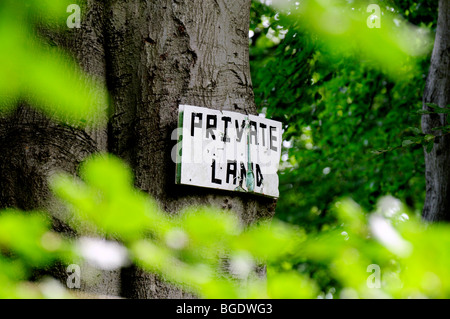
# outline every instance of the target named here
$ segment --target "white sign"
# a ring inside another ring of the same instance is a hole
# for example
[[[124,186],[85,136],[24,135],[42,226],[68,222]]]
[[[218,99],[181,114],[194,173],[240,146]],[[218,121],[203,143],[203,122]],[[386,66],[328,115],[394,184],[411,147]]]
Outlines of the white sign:
[[[180,105],[177,159],[177,170],[176,183],[234,191],[251,192],[273,197],[279,197],[278,187],[279,183],[277,174],[281,153],[282,129],[281,123],[261,117],[226,111],[221,111],[186,105]]]

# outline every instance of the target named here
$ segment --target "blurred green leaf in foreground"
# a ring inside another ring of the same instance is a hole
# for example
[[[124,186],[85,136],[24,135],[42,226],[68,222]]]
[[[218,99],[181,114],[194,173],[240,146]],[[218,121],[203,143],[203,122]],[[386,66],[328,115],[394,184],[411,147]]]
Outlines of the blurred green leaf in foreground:
[[[16,107],[18,103],[25,102],[49,115],[53,118],[72,125],[83,126],[87,124],[94,124],[100,111],[107,106],[107,96],[105,87],[101,82],[85,74],[69,56],[54,46],[45,45],[37,34],[47,27],[53,28],[64,23],[64,28],[67,17],[67,6],[75,1],[71,0],[45,1],[32,0],[28,1],[1,0],[0,5],[0,111],[10,111]]]
[[[273,0],[273,6],[294,19],[297,19],[299,25],[305,30],[309,30],[322,39],[329,51],[336,53],[341,56],[351,53],[372,61],[384,71],[393,77],[400,77],[412,72],[416,72],[417,57],[427,55],[432,48],[432,40],[427,29],[415,26],[393,13],[395,9],[380,1],[357,0],[353,1],[331,0],[302,0],[298,1],[284,0]]]
[[[75,258],[76,254],[67,240],[50,229],[50,221],[47,215],[43,213],[25,213],[14,210],[1,211],[0,218],[0,298],[40,298],[51,297],[54,291],[48,292],[48,285],[55,285],[56,280],[41,281],[40,284],[30,282],[29,279],[33,277],[35,270],[43,269],[57,262],[68,263]],[[69,296],[69,293],[60,288],[60,292],[57,297]],[[55,287],[60,287],[57,283]]]
[[[370,214],[365,213],[360,206],[348,199],[337,202],[335,206],[341,226],[326,231],[306,233],[303,229],[276,221],[266,222],[243,229],[237,217],[230,213],[206,207],[190,207],[176,216],[170,216],[161,211],[153,200],[132,187],[130,171],[117,158],[107,155],[99,155],[84,163],[81,174],[85,182],[66,175],[60,175],[51,180],[55,194],[69,204],[74,215],[67,219],[76,230],[78,223],[90,222],[91,226],[112,239],[120,241],[129,250],[132,261],[147,270],[156,273],[166,280],[183,287],[204,298],[316,298],[321,296],[320,286],[315,280],[314,275],[302,270],[310,263],[322,264],[336,284],[333,290],[337,297],[368,298],[399,298],[418,297],[445,298],[450,296],[450,276],[447,271],[450,261],[450,255],[447,248],[450,240],[450,226],[445,224],[429,225],[410,219],[408,210],[394,197],[385,197],[380,200],[376,211]],[[371,264],[380,268],[380,288],[375,288],[369,283],[371,279]],[[261,264],[268,264],[268,278],[259,275]]]
[[[334,203],[340,226],[317,232],[307,232],[303,229],[274,220],[243,228],[237,217],[230,212],[206,207],[190,207],[173,217],[161,211],[155,201],[132,187],[131,171],[118,159],[109,155],[98,155],[84,163],[81,170],[82,180],[64,174],[56,175],[51,182],[53,191],[69,208],[64,219],[74,229],[86,229],[86,222],[94,233],[104,234],[108,241],[85,237],[69,240],[51,231],[47,218],[43,214],[5,211],[0,216],[0,298],[71,297],[68,291],[57,285],[56,292],[48,294],[45,281],[35,284],[33,277],[34,271],[45,268],[56,262],[69,264],[81,258],[105,270],[117,269],[128,264],[122,260],[127,259],[146,270],[157,274],[163,279],[204,298],[450,298],[449,252],[450,228],[448,224],[427,225],[412,219],[403,204],[393,197],[385,197],[380,200],[376,211],[368,215],[353,201],[347,199]],[[332,285],[325,290],[319,273],[317,269],[326,273]],[[307,270],[312,265],[322,265],[313,272]],[[267,279],[260,269],[267,264]],[[98,254],[99,250],[109,249],[109,254]]]

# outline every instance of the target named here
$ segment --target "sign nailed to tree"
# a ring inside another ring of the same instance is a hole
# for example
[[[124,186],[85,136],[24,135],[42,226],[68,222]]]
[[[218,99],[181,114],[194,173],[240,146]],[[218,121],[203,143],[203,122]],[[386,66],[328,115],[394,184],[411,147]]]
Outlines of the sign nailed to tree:
[[[250,192],[275,197],[279,196],[277,174],[281,153],[282,128],[281,123],[261,117],[186,105],[179,105],[179,120],[176,183],[234,191]]]

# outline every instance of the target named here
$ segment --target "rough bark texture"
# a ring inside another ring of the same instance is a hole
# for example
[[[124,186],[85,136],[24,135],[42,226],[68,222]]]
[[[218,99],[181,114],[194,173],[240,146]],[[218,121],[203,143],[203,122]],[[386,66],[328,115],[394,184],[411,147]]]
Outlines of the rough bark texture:
[[[448,125],[447,114],[430,114],[422,116],[422,128],[424,133],[436,135],[434,146],[430,153],[425,152],[426,178],[426,198],[423,213],[423,219],[430,221],[439,221],[443,220],[450,221],[450,135],[445,135],[440,131],[434,131],[431,129]],[[431,64],[424,93],[423,104],[424,110],[431,110],[425,103],[432,103],[436,104],[440,107],[447,107],[450,103],[450,2],[447,0],[439,0],[439,10],[438,23],[435,42],[431,60]]]
[[[188,205],[210,205],[233,211],[239,215],[243,224],[247,225],[262,218],[272,218],[276,203],[271,199],[246,194],[175,185],[175,165],[170,156],[176,142],[171,132],[177,128],[178,104],[186,104],[252,114],[256,113],[249,69],[248,38],[250,0],[112,0],[100,1],[88,0],[81,29],[70,31],[70,38],[57,36],[51,41],[72,52],[84,70],[106,81],[111,97],[112,110],[107,129],[97,131],[72,129],[56,124],[29,108],[21,107],[9,118],[0,118],[0,207],[17,207],[26,210],[51,207],[51,195],[47,186],[47,179],[54,171],[62,169],[75,175],[81,161],[91,154],[100,151],[108,151],[124,159],[134,169],[135,185],[155,198],[166,212],[173,215]],[[121,279],[114,273],[103,273],[95,286],[83,287],[86,291],[102,295],[120,295],[130,298],[178,298],[191,296],[181,290],[163,283],[156,277],[133,268],[122,270]],[[55,225],[60,231],[68,230],[58,220],[56,212]]]

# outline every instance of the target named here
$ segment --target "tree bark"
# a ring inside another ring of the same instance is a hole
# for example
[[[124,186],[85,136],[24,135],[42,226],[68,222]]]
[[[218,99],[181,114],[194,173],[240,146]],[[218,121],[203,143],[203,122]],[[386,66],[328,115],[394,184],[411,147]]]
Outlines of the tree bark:
[[[251,114],[256,113],[249,66],[248,39],[250,0],[147,0],[135,1],[113,0],[100,1],[88,0],[81,28],[63,32],[65,36],[53,36],[52,42],[71,51],[84,70],[106,82],[111,98],[112,110],[106,110],[102,116],[110,116],[107,128],[96,130],[79,130],[57,124],[27,106],[19,107],[13,115],[0,119],[0,207],[16,207],[26,210],[44,208],[53,211],[56,228],[60,231],[70,231],[58,218],[58,207],[52,199],[47,183],[48,178],[56,171],[62,170],[76,175],[78,165],[88,156],[97,152],[108,151],[124,159],[131,167],[135,175],[135,186],[146,192],[157,200],[163,210],[172,215],[189,205],[210,205],[236,212],[245,226],[263,218],[272,218],[275,208],[275,200],[252,195],[179,185],[175,185],[175,164],[170,156],[176,143],[172,133],[177,128],[178,104],[186,104]],[[155,276],[132,267],[123,270],[120,279],[117,273],[105,272],[94,286],[84,286],[83,290],[100,295],[119,295],[130,298],[173,298],[192,297],[179,289],[164,283]]]
[[[135,172],[135,186],[145,191],[158,200],[162,209],[173,215],[187,205],[210,205],[232,210],[238,214],[245,225],[262,218],[270,218],[274,212],[273,200],[252,196],[185,186],[175,185],[175,165],[170,156],[176,141],[171,137],[177,126],[178,104],[188,104],[222,110],[256,114],[249,67],[248,39],[250,0],[190,0],[162,0],[158,1],[108,1],[105,14],[107,65],[107,77],[114,108],[113,116],[110,122],[108,141],[109,150],[127,161]],[[123,296],[134,298],[179,298],[187,296],[180,290],[161,284],[153,276],[134,269],[126,269],[123,273],[124,277]]]
[[[423,212],[423,219],[429,221],[450,221],[450,135],[441,133],[443,131],[435,131],[432,129],[448,125],[447,114],[427,114],[422,117],[422,128],[424,133],[436,135],[434,146],[430,153],[425,152],[426,196]],[[435,42],[431,60],[431,64],[425,88],[423,100],[423,109],[428,111],[431,109],[425,104],[430,103],[436,104],[440,107],[447,107],[450,103],[450,2],[447,0],[439,0],[439,11]]]

